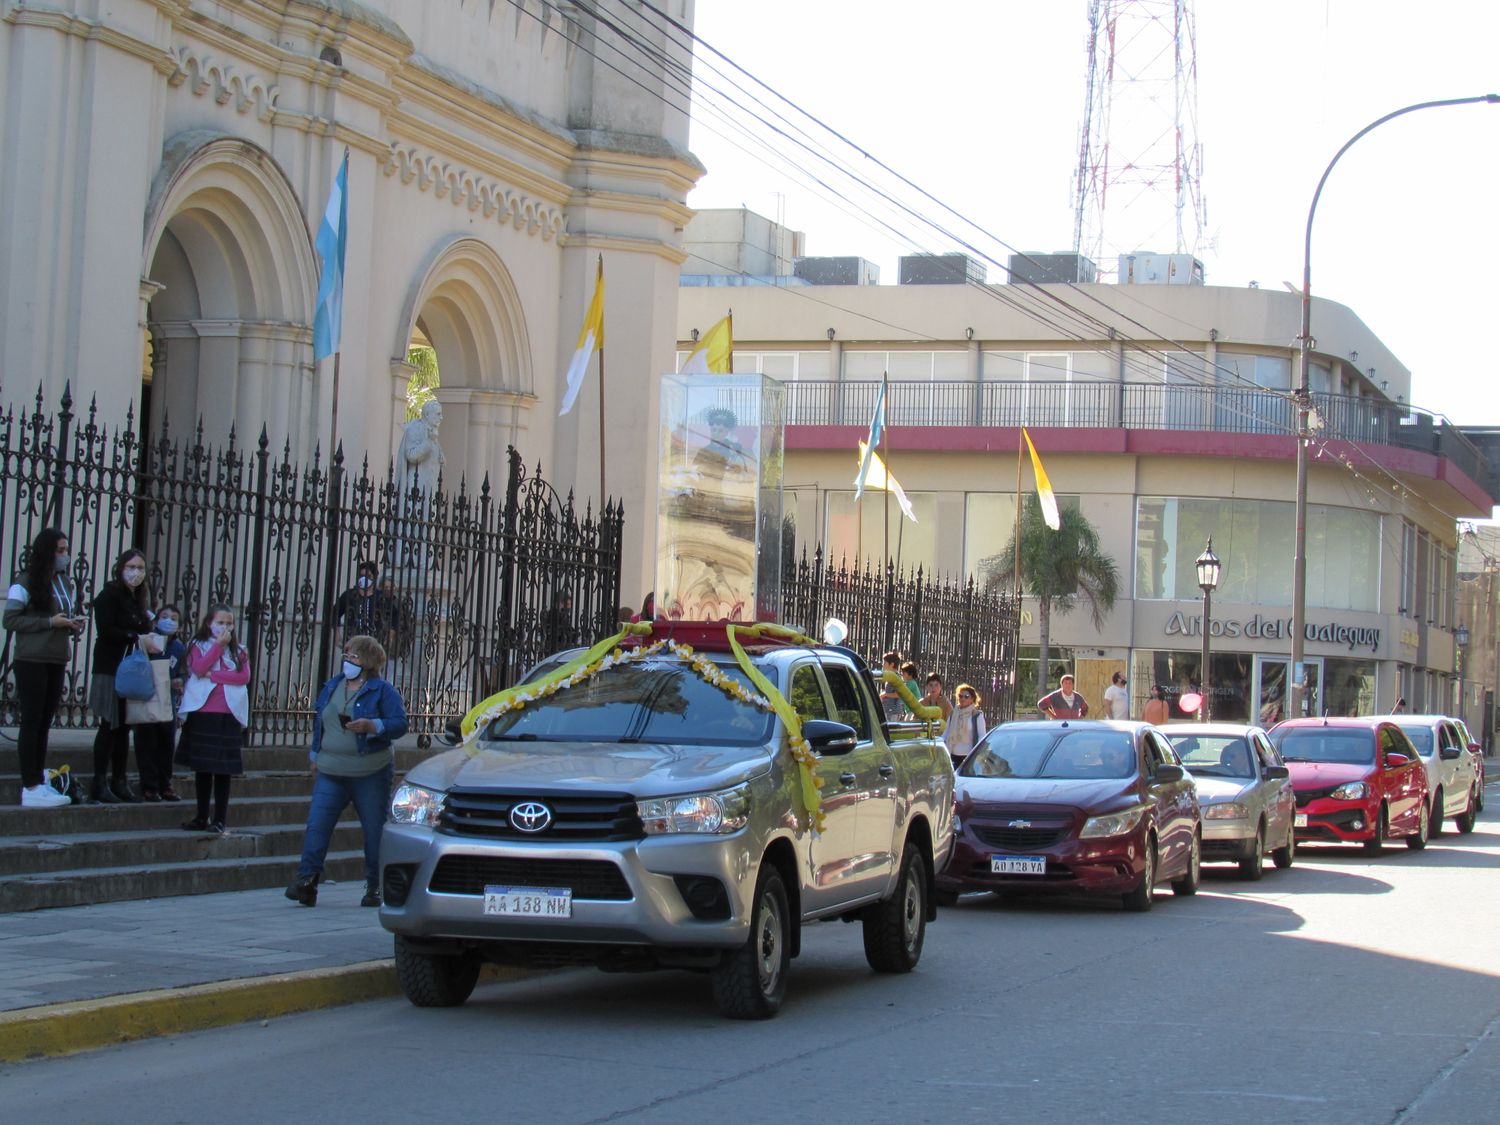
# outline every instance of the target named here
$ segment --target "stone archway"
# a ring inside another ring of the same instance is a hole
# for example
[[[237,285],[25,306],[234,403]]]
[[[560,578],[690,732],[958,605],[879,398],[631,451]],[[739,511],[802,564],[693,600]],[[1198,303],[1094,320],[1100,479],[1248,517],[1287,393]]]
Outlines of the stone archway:
[[[242,442],[253,442],[264,424],[275,442],[288,437],[295,451],[311,450],[319,404],[314,379],[310,323],[316,292],[317,273],[311,237],[294,191],[271,155],[247,141],[197,131],[176,137],[166,147],[148,215],[142,293],[154,354],[143,413],[152,433],[169,416],[177,433],[203,419],[205,438],[222,441],[233,423]]]
[[[487,472],[493,483],[505,477],[504,451],[526,429],[526,408],[535,401],[531,349],[519,292],[495,249],[478,239],[462,238],[443,245],[432,256],[420,283],[410,294],[392,351],[393,388],[398,433],[405,416],[406,389],[412,370],[407,363],[408,348],[417,341],[435,350],[440,383],[434,395],[445,407],[441,440],[446,457],[444,489],[456,492],[462,479],[475,490]]]

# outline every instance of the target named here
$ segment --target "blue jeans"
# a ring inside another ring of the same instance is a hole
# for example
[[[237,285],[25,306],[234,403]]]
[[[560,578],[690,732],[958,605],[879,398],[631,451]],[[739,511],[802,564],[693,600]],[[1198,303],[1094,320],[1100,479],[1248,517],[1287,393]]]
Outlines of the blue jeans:
[[[363,777],[338,777],[319,772],[315,779],[302,855],[296,872],[299,879],[321,874],[334,830],[342,813],[353,802],[361,826],[363,836],[367,887],[378,887],[380,883],[379,852],[382,827],[386,817],[394,768],[389,765],[384,769]]]

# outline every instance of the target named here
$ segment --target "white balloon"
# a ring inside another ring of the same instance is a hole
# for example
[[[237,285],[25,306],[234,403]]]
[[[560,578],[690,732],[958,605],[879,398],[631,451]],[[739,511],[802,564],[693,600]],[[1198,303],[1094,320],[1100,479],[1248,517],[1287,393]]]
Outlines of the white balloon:
[[[824,625],[823,636],[826,643],[832,645],[839,645],[848,635],[848,627],[841,619],[831,618]]]

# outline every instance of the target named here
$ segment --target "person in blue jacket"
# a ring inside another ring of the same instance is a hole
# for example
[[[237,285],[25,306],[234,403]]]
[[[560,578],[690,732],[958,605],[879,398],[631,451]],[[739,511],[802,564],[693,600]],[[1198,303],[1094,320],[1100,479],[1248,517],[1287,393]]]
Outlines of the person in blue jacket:
[[[357,634],[344,643],[342,671],[323,686],[316,700],[310,756],[314,784],[302,854],[295,877],[285,893],[287,898],[307,907],[316,905],[317,889],[337,820],[353,802],[363,833],[367,889],[360,905],[373,908],[381,905],[379,850],[393,775],[393,744],[407,733],[409,723],[398,691],[379,675],[387,661],[384,647],[374,637]]]

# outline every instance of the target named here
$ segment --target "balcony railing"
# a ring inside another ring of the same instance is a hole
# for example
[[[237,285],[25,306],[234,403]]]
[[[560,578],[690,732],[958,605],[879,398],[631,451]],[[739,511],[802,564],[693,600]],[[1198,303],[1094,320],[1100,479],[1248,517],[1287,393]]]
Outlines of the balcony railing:
[[[893,426],[1068,427],[1185,430],[1248,434],[1292,435],[1297,427],[1296,409],[1286,392],[1233,387],[1074,381],[985,382],[921,380],[889,383],[886,424]],[[1493,471],[1475,445],[1439,416],[1409,406],[1344,395],[1316,393],[1312,396],[1324,426],[1315,435],[1322,439],[1379,444],[1426,452],[1447,458],[1479,484],[1493,486]],[[791,426],[868,425],[880,383],[867,381],[805,380],[787,384],[787,424]]]

